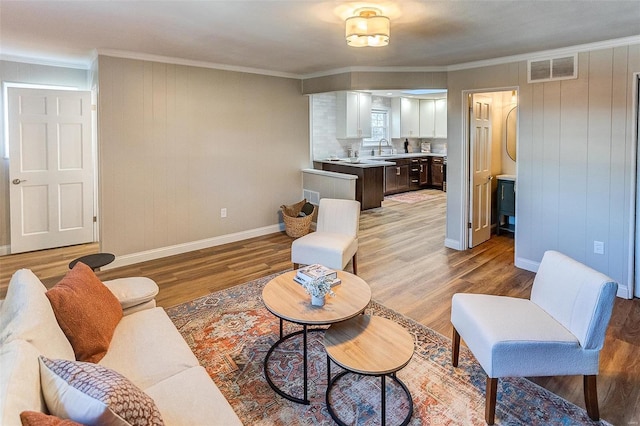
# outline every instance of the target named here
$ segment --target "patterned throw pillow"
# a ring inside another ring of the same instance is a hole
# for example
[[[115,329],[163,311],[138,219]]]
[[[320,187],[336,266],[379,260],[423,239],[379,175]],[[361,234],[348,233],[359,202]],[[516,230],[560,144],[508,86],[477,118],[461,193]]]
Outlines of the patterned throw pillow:
[[[42,392],[47,406],[51,414],[87,425],[101,424],[142,426],[151,425],[164,425],[163,420],[152,398],[146,394],[122,375],[112,370],[97,364],[64,360],[54,360],[39,356]]]

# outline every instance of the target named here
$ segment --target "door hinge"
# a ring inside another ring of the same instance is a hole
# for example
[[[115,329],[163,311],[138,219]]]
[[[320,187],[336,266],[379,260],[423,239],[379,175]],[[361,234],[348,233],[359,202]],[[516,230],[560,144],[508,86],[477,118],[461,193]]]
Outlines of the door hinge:
[[[470,221],[468,224],[468,229],[471,229],[472,228],[472,224]]]
[[[97,223],[97,216],[93,216],[93,222],[96,223]]]

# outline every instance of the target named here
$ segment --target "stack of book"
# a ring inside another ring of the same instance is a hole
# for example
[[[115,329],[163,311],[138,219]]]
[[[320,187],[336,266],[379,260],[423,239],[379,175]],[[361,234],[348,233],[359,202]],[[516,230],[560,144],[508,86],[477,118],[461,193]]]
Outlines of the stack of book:
[[[309,265],[302,268],[298,269],[296,274],[294,278],[295,281],[301,284],[305,284],[313,281],[319,278],[324,278],[325,282],[329,282],[333,286],[341,283],[341,279],[337,277],[337,272],[322,265],[318,264],[312,264],[314,265]]]

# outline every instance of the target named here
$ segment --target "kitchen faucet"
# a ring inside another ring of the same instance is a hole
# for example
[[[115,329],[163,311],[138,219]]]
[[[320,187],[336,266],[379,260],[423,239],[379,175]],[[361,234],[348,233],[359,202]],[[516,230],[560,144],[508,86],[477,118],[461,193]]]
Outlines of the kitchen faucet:
[[[384,138],[381,138],[379,142],[378,153],[378,155],[382,155],[382,142],[384,141],[387,146],[390,147],[391,147],[388,140]]]

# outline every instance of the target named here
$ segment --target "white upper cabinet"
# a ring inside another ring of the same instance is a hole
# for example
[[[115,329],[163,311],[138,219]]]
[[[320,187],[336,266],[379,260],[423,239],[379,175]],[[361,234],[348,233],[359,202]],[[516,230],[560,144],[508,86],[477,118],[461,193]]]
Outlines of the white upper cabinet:
[[[367,138],[371,137],[371,93],[355,92],[348,92],[337,92],[336,125],[336,137],[340,139],[361,138]]]
[[[427,138],[431,138],[435,137],[435,100],[431,99],[421,99],[419,105],[420,103],[420,137]]]
[[[408,98],[392,98],[392,115],[391,138],[414,138],[419,137],[420,118],[419,115],[420,104],[418,99]]]
[[[447,98],[443,99],[436,99],[435,104],[435,138],[447,138]]]
[[[420,100],[420,137],[429,138],[447,138],[447,102],[446,97],[442,99],[426,99]]]

